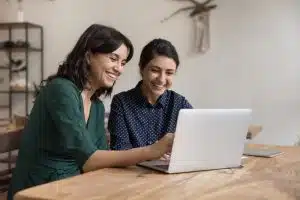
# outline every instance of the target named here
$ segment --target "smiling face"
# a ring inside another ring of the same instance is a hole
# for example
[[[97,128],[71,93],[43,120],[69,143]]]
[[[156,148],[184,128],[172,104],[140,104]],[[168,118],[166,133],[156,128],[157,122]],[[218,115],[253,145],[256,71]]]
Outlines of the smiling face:
[[[174,75],[176,72],[177,65],[173,59],[165,56],[155,56],[143,69],[141,72],[142,80],[143,80],[142,87],[143,92],[150,102],[151,103],[155,103],[155,102],[159,97],[161,95],[168,89],[172,86],[172,82]]]
[[[105,54],[100,53],[90,54],[89,58],[89,62],[91,75],[90,74],[92,85],[98,89],[98,88],[103,87],[108,88],[112,87],[114,83],[119,77],[122,73],[125,65],[126,64],[126,60],[129,52],[127,47],[123,44],[118,48],[118,49],[111,53]]]

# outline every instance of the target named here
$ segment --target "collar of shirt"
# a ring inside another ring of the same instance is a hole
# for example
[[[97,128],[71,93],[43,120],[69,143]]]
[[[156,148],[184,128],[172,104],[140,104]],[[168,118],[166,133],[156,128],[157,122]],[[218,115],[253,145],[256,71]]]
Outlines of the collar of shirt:
[[[157,106],[165,107],[167,105],[168,91],[167,89],[158,99],[157,102],[153,105],[148,102],[147,98],[143,95],[141,87],[142,81],[143,80],[139,81],[134,90],[135,90],[135,95],[136,93],[137,97],[136,99],[139,100],[137,101],[143,105],[150,107],[159,107]]]

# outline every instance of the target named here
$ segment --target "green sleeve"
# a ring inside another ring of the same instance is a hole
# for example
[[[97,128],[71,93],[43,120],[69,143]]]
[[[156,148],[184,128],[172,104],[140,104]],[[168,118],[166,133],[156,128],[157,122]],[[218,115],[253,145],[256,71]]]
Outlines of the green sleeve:
[[[98,130],[97,131],[100,135],[100,136],[96,144],[98,149],[101,150],[107,150],[109,149],[108,145],[108,141],[105,129],[105,110],[104,105],[102,101],[98,100],[97,103],[97,111],[99,112],[98,116],[99,116],[97,123]]]
[[[53,82],[49,83],[45,92],[46,94],[46,106],[49,113],[59,133],[60,140],[60,147],[65,151],[69,153],[76,161],[81,169],[87,160],[97,149],[97,148],[93,143],[85,126],[85,122],[83,113],[80,107],[81,103],[79,91],[76,88],[76,86],[66,80],[62,81],[53,80]]]

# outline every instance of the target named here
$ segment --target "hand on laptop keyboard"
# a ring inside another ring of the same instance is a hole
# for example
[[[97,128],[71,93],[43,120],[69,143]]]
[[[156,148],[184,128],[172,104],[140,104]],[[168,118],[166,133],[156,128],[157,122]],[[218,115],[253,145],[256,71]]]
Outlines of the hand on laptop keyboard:
[[[166,153],[159,159],[161,160],[165,160],[169,161],[170,159],[171,154],[170,153]]]
[[[149,146],[152,153],[153,153],[154,159],[158,159],[162,157],[165,154],[171,152],[173,143],[174,135],[173,133],[167,133],[167,134],[155,143]]]

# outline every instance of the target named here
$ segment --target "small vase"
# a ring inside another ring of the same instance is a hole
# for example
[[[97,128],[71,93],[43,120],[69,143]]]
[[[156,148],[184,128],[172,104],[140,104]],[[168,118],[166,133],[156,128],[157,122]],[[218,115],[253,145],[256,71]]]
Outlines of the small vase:
[[[24,12],[22,2],[22,0],[18,0],[18,8],[17,21],[20,22],[24,22]]]
[[[24,22],[24,12],[22,10],[18,10],[18,22]]]

